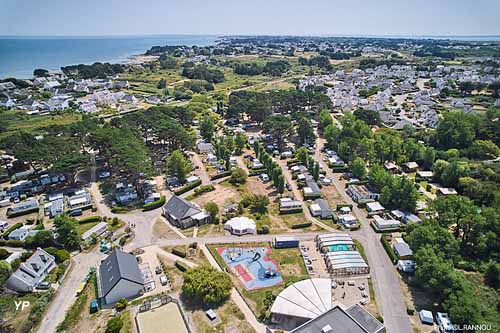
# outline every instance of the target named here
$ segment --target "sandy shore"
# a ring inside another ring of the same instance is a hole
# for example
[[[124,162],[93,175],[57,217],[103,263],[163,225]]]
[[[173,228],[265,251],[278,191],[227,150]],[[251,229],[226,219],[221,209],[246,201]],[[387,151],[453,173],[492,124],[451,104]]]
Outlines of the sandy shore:
[[[158,59],[160,57],[158,56],[138,55],[133,55],[129,57],[128,57],[126,61],[124,61],[124,64],[140,64],[152,62]]]

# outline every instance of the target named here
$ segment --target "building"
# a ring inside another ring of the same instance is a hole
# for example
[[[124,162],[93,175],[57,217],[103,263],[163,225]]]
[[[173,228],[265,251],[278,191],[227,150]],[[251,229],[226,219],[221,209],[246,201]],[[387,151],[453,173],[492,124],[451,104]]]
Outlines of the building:
[[[327,252],[324,258],[329,273],[334,276],[347,276],[354,275],[369,274],[370,270],[368,266],[361,255],[358,251],[336,251],[332,252]]]
[[[399,169],[397,165],[391,162],[388,162],[384,163],[384,168],[389,172],[393,174],[395,174],[399,173]]]
[[[170,198],[170,200],[162,207],[163,214],[171,224],[179,228],[184,229],[194,226],[197,226],[205,224],[209,222],[209,215],[197,205],[175,195]]]
[[[391,231],[398,230],[400,227],[400,221],[392,219],[386,219],[378,215],[374,215],[373,217],[374,221],[373,220],[372,224],[376,231],[381,231],[379,232],[387,231]]]
[[[73,208],[81,206],[83,206],[91,204],[91,196],[89,192],[85,191],[80,191],[76,193],[75,194],[75,195],[68,198],[68,204],[69,208]]]
[[[32,227],[31,225],[25,225],[21,227],[10,232],[8,237],[10,241],[11,240],[23,241],[29,236],[29,232]]]
[[[276,236],[273,241],[274,248],[289,248],[298,247],[299,245],[299,241],[296,237],[292,236]]]
[[[314,180],[310,179],[306,180],[306,182],[307,186],[303,188],[303,191],[304,199],[313,199],[318,198],[322,196],[321,190],[319,186]]]
[[[397,242],[393,245],[393,249],[399,260],[411,260],[413,257],[413,252],[408,244],[401,239],[401,240]]]
[[[384,326],[379,322],[369,313],[357,304],[345,309],[333,303],[332,298],[332,280],[324,278],[312,278],[297,282],[289,286],[278,294],[271,308],[271,322],[275,325],[292,333],[381,333],[385,332]]]
[[[349,185],[347,188],[346,192],[350,195],[355,202],[360,203],[366,202],[372,200],[378,200],[378,199],[380,195],[379,193],[375,193],[371,191],[364,185]]]
[[[341,224],[344,228],[349,229],[355,225],[356,225],[357,221],[356,217],[349,213],[345,214],[343,214],[338,216],[337,221],[337,223]]]
[[[32,292],[40,282],[44,281],[46,277],[55,266],[56,268],[55,257],[38,247],[34,254],[23,263],[20,266],[9,278],[6,283],[6,287],[9,289],[20,292]]]
[[[49,216],[52,218],[53,218],[63,213],[64,211],[64,200],[62,199],[57,199],[55,200],[50,202],[49,212]]]
[[[83,241],[85,241],[89,239],[94,235],[97,237],[101,235],[108,230],[107,229],[108,224],[105,222],[101,222],[99,223],[90,229],[83,233],[81,237]]]
[[[31,212],[37,211],[39,207],[39,202],[35,199],[29,199],[29,200],[22,202],[19,203],[13,206],[8,208],[6,213],[8,218],[9,217],[16,216],[18,215],[27,214]]]
[[[449,188],[439,187],[437,190],[437,195],[439,196],[452,195],[456,195],[457,193],[457,191],[453,188]]]
[[[385,210],[385,208],[378,202],[368,202],[367,204],[366,202],[366,207],[369,216],[377,214],[382,214]]]
[[[320,217],[322,219],[328,219],[332,218],[333,214],[333,212],[328,203],[326,200],[319,198],[315,200],[315,201],[309,208],[312,215],[312,216],[316,217]]]
[[[112,305],[122,298],[130,299],[142,294],[144,281],[135,256],[119,250],[114,250],[108,257],[101,262],[98,271],[98,293],[103,305]]]
[[[224,229],[229,231],[231,234],[235,235],[256,234],[256,223],[252,219],[242,216],[232,218],[224,224]]]
[[[417,171],[416,173],[416,177],[415,179],[416,181],[425,180],[427,181],[432,180],[433,176],[433,172],[431,171]]]
[[[432,325],[434,324],[433,316],[431,311],[423,309],[422,310],[418,312],[418,313],[420,320],[423,324]]]
[[[277,324],[281,327],[287,329],[292,329],[328,311],[332,308],[332,284],[330,279],[320,278],[312,278],[297,282],[289,286],[278,294],[271,308],[271,322]]]
[[[407,162],[402,165],[404,171],[407,172],[415,172],[419,167],[418,163],[414,162]]]
[[[290,199],[292,198],[281,198],[279,201],[279,208],[280,214],[302,212],[303,209],[301,201]]]
[[[386,333],[385,326],[358,304],[355,304],[345,310],[341,307],[337,305],[325,313],[307,322],[293,330],[289,333],[372,333]]]
[[[344,250],[355,250],[354,242],[352,238],[348,233],[340,232],[333,233],[321,234],[317,235],[315,239],[317,248],[320,251],[324,253],[333,251]]]
[[[214,148],[212,143],[208,142],[208,143],[202,141],[197,144],[197,149],[200,154],[210,154],[208,153],[214,154]]]

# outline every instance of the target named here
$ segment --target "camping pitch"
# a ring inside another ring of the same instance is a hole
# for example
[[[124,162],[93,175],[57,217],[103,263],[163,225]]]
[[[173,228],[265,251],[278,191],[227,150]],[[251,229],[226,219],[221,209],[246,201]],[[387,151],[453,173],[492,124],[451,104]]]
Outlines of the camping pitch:
[[[277,263],[269,258],[267,254],[271,253],[272,249],[268,247],[257,247],[253,248],[217,248],[217,251],[232,271],[242,282],[247,290],[252,290],[264,288],[282,284],[283,280]]]

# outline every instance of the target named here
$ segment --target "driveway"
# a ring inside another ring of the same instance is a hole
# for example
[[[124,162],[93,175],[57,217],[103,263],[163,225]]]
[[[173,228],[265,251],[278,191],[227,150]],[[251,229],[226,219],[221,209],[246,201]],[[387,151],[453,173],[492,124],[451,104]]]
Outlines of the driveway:
[[[374,287],[381,313],[384,319],[384,323],[389,333],[411,333],[412,330],[409,318],[406,312],[406,307],[403,295],[401,290],[397,271],[380,243],[380,235],[375,233],[372,229],[364,211],[358,208],[357,205],[346,192],[344,186],[339,179],[321,159],[321,150],[325,142],[324,138],[318,138],[315,159],[319,161],[325,171],[327,177],[331,178],[334,185],[344,201],[353,206],[353,214],[360,222],[362,226],[358,231],[351,232],[352,237],[360,241],[366,253],[370,269],[370,273],[373,279]]]

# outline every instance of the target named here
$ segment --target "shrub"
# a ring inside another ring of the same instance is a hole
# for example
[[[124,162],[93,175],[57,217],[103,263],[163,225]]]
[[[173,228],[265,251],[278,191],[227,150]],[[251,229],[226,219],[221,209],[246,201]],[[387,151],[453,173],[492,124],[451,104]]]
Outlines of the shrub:
[[[383,246],[385,250],[389,256],[393,264],[395,264],[396,263],[398,259],[390,244],[384,236],[383,235],[380,239]]]
[[[185,258],[187,255],[185,251],[178,248],[173,247],[171,251],[173,254],[183,258]]]
[[[124,298],[122,298],[117,301],[115,305],[115,309],[118,311],[122,311],[123,310],[127,307],[128,303],[128,301]]]
[[[9,257],[11,254],[10,252],[3,248],[0,248],[0,260],[3,260]]]
[[[215,175],[210,178],[212,180],[220,179],[226,177],[231,176],[232,171],[228,170],[230,171],[226,171]]]
[[[175,265],[180,271],[184,272],[188,270],[190,268],[182,262],[180,261],[175,261]]]
[[[122,316],[115,316],[108,321],[105,333],[119,333],[121,329],[123,326],[123,321],[121,317]]]
[[[102,217],[97,215],[98,216],[91,216],[83,218],[79,220],[78,221],[79,224],[91,223],[96,222],[100,222],[102,221]]]
[[[244,170],[240,168],[235,168],[231,173],[230,183],[234,185],[239,184],[244,184],[246,181],[248,176]]]
[[[155,209],[161,207],[165,204],[166,200],[165,196],[161,196],[160,199],[150,203],[144,205],[143,207],[143,211],[147,211]]]
[[[127,213],[128,211],[128,209],[124,207],[116,205],[117,206],[115,206],[111,208],[111,212],[117,214],[123,213]]]
[[[270,230],[268,226],[264,225],[256,231],[258,232],[256,233],[261,234],[269,234]]]
[[[303,223],[295,224],[291,226],[291,229],[298,229],[310,227],[313,224],[310,222],[306,222],[308,223]]]
[[[200,185],[201,185],[202,181],[200,180],[197,181],[190,184],[185,185],[185,186],[179,189],[174,192],[175,195],[180,195],[189,191],[195,188]]]
[[[207,185],[205,185],[198,187],[200,188],[195,188],[194,192],[196,197],[197,196],[201,195],[204,193],[210,192],[215,190],[215,187],[211,184]]]

